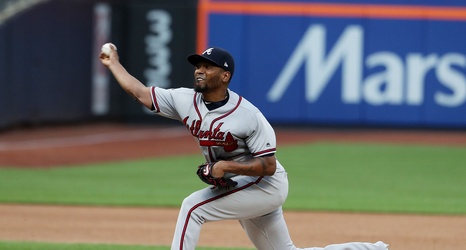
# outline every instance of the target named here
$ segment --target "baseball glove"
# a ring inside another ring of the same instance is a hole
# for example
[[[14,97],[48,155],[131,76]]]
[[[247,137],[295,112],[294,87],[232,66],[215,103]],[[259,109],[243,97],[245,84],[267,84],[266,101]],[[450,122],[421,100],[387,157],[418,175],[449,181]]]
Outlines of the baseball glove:
[[[209,163],[205,163],[199,166],[197,172],[197,174],[201,180],[202,181],[207,184],[215,186],[212,188],[221,187],[235,187],[238,183],[229,178],[225,178],[221,177],[222,178],[216,178],[211,175],[212,169],[216,162],[213,162]]]

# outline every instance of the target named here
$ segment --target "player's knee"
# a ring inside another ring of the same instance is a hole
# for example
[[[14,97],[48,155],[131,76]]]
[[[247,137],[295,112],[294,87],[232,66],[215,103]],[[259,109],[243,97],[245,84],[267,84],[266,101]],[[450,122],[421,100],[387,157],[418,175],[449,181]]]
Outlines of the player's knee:
[[[189,220],[194,221],[199,224],[204,224],[205,222],[205,218],[204,218],[202,209],[199,205],[199,201],[193,199],[188,196],[183,201],[180,209],[180,213],[189,218]]]
[[[197,211],[200,205],[199,199],[195,196],[193,195],[189,195],[191,196],[186,197],[182,202],[180,210],[183,213],[197,213]]]
[[[193,194],[190,195],[183,199],[181,207],[184,208],[190,209],[195,206],[199,203],[199,201],[198,197]]]

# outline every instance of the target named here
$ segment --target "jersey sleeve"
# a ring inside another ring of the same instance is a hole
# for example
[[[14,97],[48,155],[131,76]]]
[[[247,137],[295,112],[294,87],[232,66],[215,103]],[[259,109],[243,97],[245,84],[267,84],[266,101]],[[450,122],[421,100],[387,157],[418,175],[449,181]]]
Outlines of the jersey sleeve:
[[[251,120],[249,128],[250,128],[250,134],[246,140],[246,142],[251,152],[254,157],[258,157],[277,152],[276,151],[276,138],[274,130],[270,124],[266,119],[261,112],[257,112]]]
[[[168,118],[177,120],[181,120],[181,116],[177,107],[181,107],[189,105],[192,103],[192,96],[191,92],[186,89],[178,88],[180,89],[165,89],[157,87],[151,87],[151,94],[153,106],[153,112],[157,114]]]

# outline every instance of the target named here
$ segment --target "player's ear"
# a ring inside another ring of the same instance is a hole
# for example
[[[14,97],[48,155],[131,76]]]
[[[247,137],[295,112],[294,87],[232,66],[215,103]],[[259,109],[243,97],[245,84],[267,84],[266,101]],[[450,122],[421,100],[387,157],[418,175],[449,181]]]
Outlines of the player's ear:
[[[230,81],[231,77],[231,72],[227,71],[226,70],[223,74],[222,81],[228,83]]]

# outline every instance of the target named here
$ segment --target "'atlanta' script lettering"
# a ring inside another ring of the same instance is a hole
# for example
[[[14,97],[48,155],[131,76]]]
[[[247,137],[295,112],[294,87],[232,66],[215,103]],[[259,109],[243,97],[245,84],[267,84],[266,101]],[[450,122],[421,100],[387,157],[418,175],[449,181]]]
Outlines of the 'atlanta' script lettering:
[[[183,121],[187,128],[193,136],[199,139],[199,146],[206,146],[210,147],[215,146],[223,147],[226,152],[232,152],[238,148],[237,139],[236,141],[230,132],[226,133],[220,130],[224,122],[219,123],[213,130],[209,130],[207,131],[201,130],[201,120],[192,120],[191,124],[187,124],[188,116]]]

